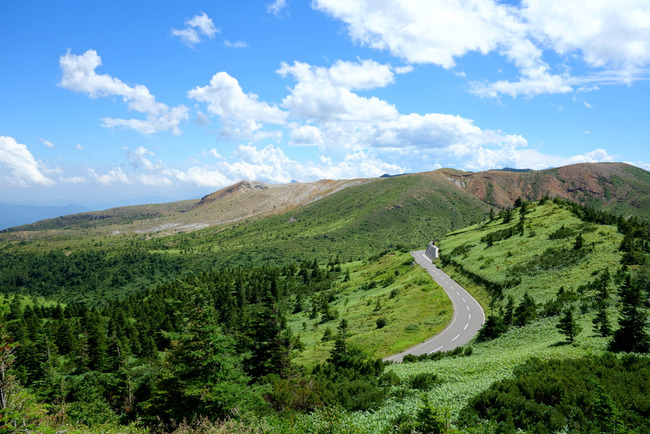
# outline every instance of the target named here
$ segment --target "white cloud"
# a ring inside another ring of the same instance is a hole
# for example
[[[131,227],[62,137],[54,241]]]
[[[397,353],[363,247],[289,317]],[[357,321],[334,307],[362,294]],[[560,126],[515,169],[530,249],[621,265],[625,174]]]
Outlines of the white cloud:
[[[51,148],[55,148],[55,145],[51,142],[43,138],[39,138],[39,139],[46,147]]]
[[[73,184],[81,184],[86,182],[86,178],[82,176],[74,176],[72,177],[60,177],[59,180],[64,183]]]
[[[508,135],[490,130],[484,130],[474,125],[472,120],[456,116],[432,113],[426,115],[412,114],[400,116],[397,120],[379,124],[374,133],[374,145],[381,147],[404,147],[408,146],[423,148],[443,148],[461,144],[466,145],[500,145],[518,147],[528,146],[526,141],[522,136]]]
[[[574,85],[595,84],[626,84],[650,74],[647,68],[650,61],[650,2],[639,0],[568,2],[561,0],[525,0],[521,5],[513,6],[494,0],[416,0],[410,1],[388,0],[380,2],[369,0],[314,0],[313,7],[345,23],[350,36],[355,42],[390,53],[413,64],[431,63],[449,69],[456,65],[456,60],[470,53],[498,53],[520,71],[516,80],[502,80],[492,83],[479,81],[471,83],[470,89],[479,96],[497,98],[503,95],[532,97],[536,95],[571,92]],[[573,77],[567,71],[555,72],[544,59],[544,52],[551,50],[571,61],[580,61],[597,71],[584,77]]]
[[[131,119],[127,120],[106,118],[102,119],[104,126],[111,128],[118,127],[128,127],[145,134],[149,134],[160,131],[172,131],[176,134],[180,134],[179,122],[188,118],[186,106],[181,105],[170,109],[166,104],[158,102],[145,86],[141,85],[130,86],[118,79],[105,74],[97,74],[95,70],[103,63],[95,50],[89,50],[81,55],[74,55],[69,52],[60,58],[60,65],[63,74],[59,85],[73,91],[86,93],[92,98],[107,96],[121,96],[129,109],[147,114],[147,120]]]
[[[177,135],[181,133],[179,126],[181,121],[189,119],[188,108],[182,105],[173,108],[161,116],[156,117],[152,115],[147,116],[147,120],[131,119],[124,119],[102,118],[102,126],[109,128],[123,127],[132,129],[143,134],[151,134],[160,131],[171,131]]]
[[[0,174],[0,177],[9,184],[25,186],[33,184],[47,186],[54,184],[54,181],[43,174],[44,169],[41,163],[37,162],[25,144],[18,144],[14,138],[6,136],[0,136],[0,164],[7,172]]]
[[[200,187],[220,187],[229,185],[235,182],[221,174],[216,168],[207,166],[205,167],[193,167],[185,171],[179,171],[175,174],[177,179],[183,182],[188,182]]]
[[[478,51],[484,54],[494,49],[503,37],[501,27],[495,24],[497,20],[509,19],[503,8],[496,7],[493,2],[480,0],[462,2],[455,0],[417,0],[406,2],[395,0],[379,2],[367,0],[315,0],[313,6],[347,23],[350,36],[357,42],[377,49],[388,50],[394,55],[404,59],[411,63],[433,63],[449,69],[455,65],[454,57],[462,56],[470,51]]]
[[[196,117],[194,121],[195,124],[199,126],[206,126],[210,124],[210,121],[206,115],[200,111],[197,111]]]
[[[201,42],[202,40],[201,35],[209,38],[213,38],[215,34],[220,33],[220,29],[216,28],[211,18],[210,18],[203,12],[199,15],[197,15],[192,18],[185,21],[186,28],[182,29],[172,29],[172,35],[179,37],[183,43],[191,47]]]
[[[550,44],[558,54],[579,53],[586,63],[593,67],[601,67],[608,66],[633,73],[635,69],[640,68],[650,63],[650,3],[642,0],[621,0],[614,2],[606,0],[591,0],[587,2],[569,2],[558,0],[527,0],[522,11],[531,29],[538,38]]]
[[[324,144],[321,132],[317,127],[310,125],[301,125],[303,126],[298,126],[292,129],[290,135],[291,139],[290,144],[294,146],[320,146]]]
[[[216,149],[217,148],[211,148],[211,149],[207,151],[203,150],[201,154],[204,157],[211,156],[218,159],[222,159],[223,158]]]
[[[101,175],[97,173],[94,169],[88,168],[89,175],[98,182],[106,186],[112,185],[116,183],[131,184],[132,182],[119,166],[117,168],[109,170],[107,173]]]
[[[280,16],[282,11],[285,9],[286,5],[286,0],[275,0],[274,2],[267,5],[267,13],[270,13],[276,16]]]
[[[245,133],[251,133],[260,129],[263,124],[271,124],[280,125],[286,123],[287,113],[275,106],[258,100],[258,95],[251,93],[244,93],[237,80],[225,72],[219,72],[212,77],[208,86],[194,88],[188,92],[188,97],[206,104],[209,113],[220,116],[223,122],[236,122],[236,127],[225,126],[233,131],[240,129]]]
[[[230,48],[245,48],[248,46],[246,42],[242,41],[230,42],[232,41],[226,40],[224,41],[224,45]]]
[[[85,148],[80,144],[76,144],[75,149],[78,150],[82,150]]]
[[[330,68],[315,67],[301,62],[294,62],[293,66],[283,63],[277,72],[283,77],[289,75],[293,76],[297,83],[291,90],[291,94],[284,98],[282,105],[291,111],[293,117],[301,119],[312,119],[319,122],[334,121],[363,121],[372,122],[396,118],[398,114],[394,106],[375,97],[366,98],[353,93],[350,89],[370,89],[385,86],[393,81],[393,74],[389,66],[370,61],[364,61],[360,63],[339,62]]]

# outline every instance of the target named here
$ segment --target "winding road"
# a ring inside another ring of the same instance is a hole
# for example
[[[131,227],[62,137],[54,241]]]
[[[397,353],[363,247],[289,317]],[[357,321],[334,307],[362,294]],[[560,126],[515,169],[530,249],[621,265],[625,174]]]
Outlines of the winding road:
[[[397,354],[385,358],[386,361],[401,362],[404,356],[408,354],[417,355],[442,351],[450,351],[466,343],[474,337],[478,332],[485,320],[485,316],[482,308],[478,302],[464,289],[446,274],[436,267],[426,255],[424,250],[411,253],[417,263],[424,268],[439,285],[445,290],[452,302],[454,310],[452,320],[443,331],[426,341]]]

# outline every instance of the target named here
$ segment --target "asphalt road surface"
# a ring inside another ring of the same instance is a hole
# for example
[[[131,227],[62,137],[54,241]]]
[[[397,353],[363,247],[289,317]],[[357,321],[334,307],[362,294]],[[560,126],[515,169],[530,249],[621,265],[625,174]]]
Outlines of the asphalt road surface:
[[[403,352],[384,358],[388,361],[401,362],[404,356],[408,354],[418,355],[443,351],[450,351],[466,343],[474,337],[478,332],[485,320],[485,316],[482,307],[469,293],[433,264],[429,258],[425,256],[425,250],[411,253],[417,263],[428,271],[432,277],[445,291],[451,299],[454,310],[453,318],[449,324],[442,332],[422,343],[408,349]]]

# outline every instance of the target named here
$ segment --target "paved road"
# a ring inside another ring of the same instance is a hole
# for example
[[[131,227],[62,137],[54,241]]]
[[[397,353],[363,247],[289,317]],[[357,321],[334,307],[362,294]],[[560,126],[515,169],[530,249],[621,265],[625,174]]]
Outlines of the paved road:
[[[428,271],[435,281],[446,291],[452,302],[454,310],[453,318],[447,327],[437,335],[422,343],[408,349],[401,353],[387,357],[383,360],[401,362],[404,356],[408,354],[418,355],[442,351],[449,351],[466,343],[477,334],[485,320],[485,316],[482,307],[470,294],[447,275],[435,266],[422,250],[411,253],[417,263]]]

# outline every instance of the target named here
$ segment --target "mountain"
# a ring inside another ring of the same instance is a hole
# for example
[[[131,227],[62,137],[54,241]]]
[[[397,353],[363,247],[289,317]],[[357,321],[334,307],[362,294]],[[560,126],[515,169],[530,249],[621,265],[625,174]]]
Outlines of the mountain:
[[[31,401],[46,400],[49,408],[65,410],[71,423],[96,423],[121,433],[119,422],[142,420],[141,432],[171,415],[185,417],[187,409],[216,419],[233,413],[203,406],[197,397],[219,406],[225,389],[232,398],[258,394],[254,401],[268,404],[259,415],[247,407],[235,406],[256,428],[290,432],[384,432],[396,427],[405,432],[422,428],[410,422],[428,420],[449,423],[465,432],[484,424],[486,432],[536,431],[557,432],[570,425],[563,416],[546,417],[558,409],[579,416],[584,408],[622,415],[621,427],[647,432],[647,356],[599,358],[620,335],[625,345],[646,323],[627,331],[628,317],[643,318],[648,277],[648,209],[649,173],[624,164],[584,164],[533,172],[494,171],[471,173],[448,169],[396,177],[272,185],[246,180],[196,200],[127,207],[65,216],[3,231],[0,237],[0,321],[17,343],[15,377]],[[415,266],[408,251],[438,240],[442,255],[438,264],[482,303],[488,318],[480,336],[458,351],[428,354],[414,362],[388,366],[363,358],[365,350],[380,356],[418,341],[443,327],[457,313],[424,271]],[[508,406],[495,406],[488,400],[501,380],[518,379],[531,355],[536,357],[521,388],[499,390]],[[560,361],[580,360],[587,370],[564,370],[560,379],[537,364]],[[512,408],[502,424],[477,410]],[[610,383],[600,383],[589,364],[607,367]],[[529,391],[530,405],[508,395],[518,390]],[[251,428],[224,424],[222,432],[243,432]],[[507,425],[515,416],[535,425]],[[586,387],[565,388],[568,380],[582,381]],[[574,323],[569,342],[563,325]],[[317,362],[324,363],[310,371],[299,367]],[[639,406],[627,399],[626,391],[639,398]],[[66,384],[65,399],[53,399],[61,393],[61,384]],[[586,418],[601,423],[600,416],[584,413]],[[602,424],[591,431],[612,432]],[[558,401],[556,391],[571,391]]]
[[[344,242],[364,243],[370,251],[397,245],[415,247],[433,238],[439,238],[449,231],[480,220],[492,208],[503,209],[512,206],[516,199],[535,200],[545,196],[564,198],[628,217],[633,215],[645,218],[650,217],[650,172],[624,163],[585,163],[538,171],[489,171],[472,173],[449,169],[390,177],[273,185],[254,181],[242,181],[196,200],[115,208],[103,211],[81,213],[41,221],[8,229],[0,238],[21,240],[94,237],[98,236],[163,237],[203,230],[201,240],[191,242],[196,246],[210,238],[209,244],[220,244],[220,250],[231,248],[227,245],[238,244],[237,251],[261,239],[268,239],[271,227],[276,240],[272,244],[276,250],[286,247],[288,241],[314,244],[314,240],[328,238],[328,246],[333,248]],[[240,238],[234,243],[228,228],[237,227]],[[356,249],[342,249],[358,256],[363,249],[358,244]]]
[[[582,163],[547,170],[518,172],[489,170],[485,172],[471,173],[445,169],[439,170],[466,192],[491,205],[502,208],[511,206],[518,196],[526,200],[536,200],[546,195],[550,197],[561,197],[599,209],[604,209],[628,215],[650,216],[650,196],[647,191],[650,186],[650,172],[624,163]]]

